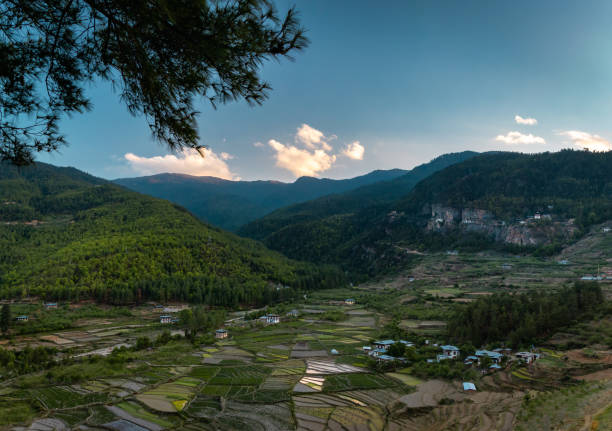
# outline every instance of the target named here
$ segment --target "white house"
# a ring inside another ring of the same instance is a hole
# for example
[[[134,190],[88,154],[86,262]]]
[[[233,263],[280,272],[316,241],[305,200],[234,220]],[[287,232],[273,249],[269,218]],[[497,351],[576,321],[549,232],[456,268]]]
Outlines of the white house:
[[[16,317],[16,320],[20,322],[25,322],[29,320],[29,317],[26,315],[20,315]]]
[[[218,339],[224,339],[228,337],[228,331],[224,329],[219,329],[215,331],[215,338]]]
[[[463,390],[466,391],[476,391],[476,387],[475,387],[474,383],[468,382],[463,382]]]
[[[540,355],[536,353],[528,352],[519,352],[515,354],[516,358],[528,364],[532,363],[533,362],[537,359],[539,359]]]
[[[345,301],[345,304],[348,305],[354,305],[355,303],[355,299],[351,298],[347,298]]]
[[[262,316],[260,319],[264,320],[266,324],[278,324],[280,321],[280,316],[275,314],[267,314],[269,315]]]
[[[172,316],[168,315],[161,315],[159,319],[159,322],[162,324],[167,324],[172,323]]]
[[[446,356],[450,359],[457,359],[461,350],[457,347],[452,345],[442,345],[444,346],[440,346],[442,350],[444,356]]]

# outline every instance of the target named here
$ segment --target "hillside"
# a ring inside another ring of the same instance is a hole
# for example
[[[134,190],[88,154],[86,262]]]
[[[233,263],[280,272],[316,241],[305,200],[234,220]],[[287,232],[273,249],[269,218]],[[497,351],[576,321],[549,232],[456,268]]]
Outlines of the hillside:
[[[330,194],[340,193],[366,185],[395,178],[407,172],[398,168],[390,170],[377,170],[362,176],[344,180],[322,179],[310,177],[301,177],[291,184],[275,181],[230,181],[212,177],[202,177],[179,174],[162,174],[145,177],[118,179],[113,182],[135,191],[171,201],[185,207],[200,219],[227,230],[233,230],[278,208]]]
[[[405,264],[415,256],[405,251],[433,249],[442,250],[452,248],[477,250],[502,247],[511,250],[551,254],[580,235],[586,227],[612,218],[612,153],[590,153],[576,150],[532,155],[513,153],[488,153],[450,166],[424,179],[411,191],[401,198],[389,203],[367,205],[352,213],[336,214],[316,220],[282,225],[276,230],[268,229],[272,224],[264,225],[266,219],[251,224],[248,233],[263,240],[266,245],[291,257],[320,262],[336,262],[356,273],[374,275]],[[259,225],[266,229],[255,229]]]
[[[322,269],[289,260],[253,241],[240,238],[204,224],[182,208],[168,202],[136,193],[70,168],[58,168],[41,163],[33,167],[18,169],[4,164],[0,165],[0,292],[2,298],[32,295],[71,300],[91,298],[113,303],[127,303],[146,299],[163,300],[186,300],[217,305],[235,305],[239,303],[262,304],[280,296],[295,294],[295,289],[277,289],[271,282],[298,288],[324,287],[338,282],[337,272],[327,268]]]
[[[425,164],[420,165],[396,178],[360,187],[348,192],[330,195],[306,202],[279,209],[262,218],[248,224],[241,228],[238,232],[241,235],[264,241],[268,236],[286,227],[293,229],[307,229],[318,225],[317,221],[323,221],[324,225],[327,221],[340,220],[345,216],[356,212],[368,207],[388,204],[405,195],[420,181],[434,173],[451,165],[468,159],[478,154],[470,151],[442,155]]]

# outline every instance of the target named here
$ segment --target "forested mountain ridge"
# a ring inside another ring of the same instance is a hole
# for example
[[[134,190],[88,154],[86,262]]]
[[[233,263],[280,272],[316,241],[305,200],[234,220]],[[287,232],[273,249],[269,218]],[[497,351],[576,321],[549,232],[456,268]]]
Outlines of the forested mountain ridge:
[[[560,152],[530,155],[517,153],[492,153],[480,155],[449,166],[422,180],[406,196],[389,203],[369,205],[352,213],[334,215],[316,220],[283,225],[277,230],[264,230],[267,236],[259,236],[268,247],[282,252],[290,257],[318,262],[332,262],[340,264],[353,273],[372,275],[395,268],[415,257],[404,250],[436,250],[452,248],[466,248],[478,250],[494,247],[531,250],[548,247],[544,252],[552,252],[593,224],[612,219],[612,152],[598,153],[565,150]],[[542,219],[535,219],[535,213],[541,213]]]
[[[73,169],[59,168],[40,163],[33,167],[17,169],[5,164],[0,164],[0,206],[19,210],[3,212],[0,224],[0,298],[35,295],[47,298],[76,300],[90,298],[112,303],[129,303],[147,299],[160,300],[186,300],[214,305],[263,304],[285,295],[295,294],[297,290],[341,284],[341,275],[332,268],[319,268],[312,265],[292,261],[251,240],[244,239],[204,224],[184,209],[168,202],[136,193]]]
[[[241,235],[265,241],[268,236],[286,227],[293,229],[307,229],[316,226],[319,220],[324,224],[329,222],[333,224],[337,220],[368,207],[384,205],[406,195],[418,182],[432,174],[451,165],[475,157],[478,153],[469,151],[445,154],[415,168],[396,178],[360,187],[347,192],[325,196],[309,201],[281,208],[260,219],[254,221],[242,227],[238,232]]]
[[[228,230],[233,230],[280,207],[317,198],[328,194],[345,192],[365,185],[392,179],[402,175],[408,171],[399,169],[378,170],[350,179],[336,180],[324,178],[302,177],[290,184],[277,181],[231,181],[213,177],[202,177],[169,173],[143,177],[118,179],[114,182],[135,191],[171,201],[185,207],[202,220]]]

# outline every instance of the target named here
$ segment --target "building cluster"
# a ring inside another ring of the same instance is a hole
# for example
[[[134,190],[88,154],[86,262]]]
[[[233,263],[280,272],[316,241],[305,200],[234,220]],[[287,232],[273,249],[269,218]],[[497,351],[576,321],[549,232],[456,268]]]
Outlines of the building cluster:
[[[516,360],[527,364],[531,364],[540,357],[540,354],[531,352],[522,352],[512,353],[512,349],[506,348],[497,348],[492,350],[476,350],[474,354],[466,356],[462,362],[467,366],[481,366],[485,361],[488,362],[488,369],[492,371],[501,369],[503,360]],[[403,340],[394,340],[389,339],[383,340],[375,341],[372,346],[363,346],[363,351],[378,361],[403,361],[406,359],[399,357],[395,357],[388,354],[389,348],[394,344],[399,343],[403,344],[407,347],[415,347],[414,343]],[[442,351],[433,358],[427,359],[427,363],[438,363],[447,360],[458,360],[461,356],[461,351],[459,347],[452,345],[442,345],[432,344],[437,347]],[[424,343],[429,346],[429,339]]]

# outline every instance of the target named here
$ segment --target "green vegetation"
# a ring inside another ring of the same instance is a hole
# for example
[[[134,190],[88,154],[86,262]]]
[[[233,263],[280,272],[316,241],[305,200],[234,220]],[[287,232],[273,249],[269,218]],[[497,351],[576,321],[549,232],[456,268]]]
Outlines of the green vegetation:
[[[493,235],[469,231],[460,227],[434,232],[425,229],[431,215],[431,205],[436,204],[457,209],[471,208],[487,210],[501,222],[513,223],[538,211],[551,214],[557,220],[573,219],[577,237],[589,227],[612,218],[612,184],[612,153],[594,153],[567,150],[562,152],[531,155],[515,153],[489,153],[457,160],[409,187],[399,184],[401,178],[369,187],[382,199],[370,198],[367,190],[358,189],[347,194],[322,198],[276,211],[242,229],[241,233],[263,241],[268,246],[293,258],[325,263],[337,263],[350,272],[351,279],[360,281],[373,276],[390,273],[419,261],[419,255],[406,251],[445,250],[479,251],[489,249],[516,252],[532,252],[538,255],[547,256],[557,253],[565,243],[576,238],[561,232],[554,233],[538,248],[497,243]],[[399,190],[397,194],[384,188]],[[546,220],[538,224],[545,228]]]
[[[258,243],[236,237],[201,223],[184,210],[167,202],[137,194],[71,169],[62,169],[43,164],[19,170],[3,163],[0,167],[0,207],[22,207],[31,212],[21,218],[12,213],[0,213],[0,220],[7,222],[0,226],[0,297],[4,298],[37,295],[47,299],[74,300],[93,298],[101,302],[116,304],[132,303],[150,299],[159,301],[180,300],[219,306],[235,307],[241,304],[262,305],[295,297],[300,290],[334,287],[343,284],[343,274],[330,267],[317,267],[292,261],[276,253],[270,252]],[[23,224],[33,218],[43,221],[37,224]]]
[[[574,321],[592,319],[604,302],[601,287],[596,283],[576,282],[572,288],[565,288],[557,292],[542,292],[532,291],[528,293],[516,295],[502,294],[489,296],[460,307],[450,320],[448,326],[450,336],[460,341],[469,342],[476,346],[498,341],[507,341],[514,347],[530,345],[538,340],[551,335],[556,330],[569,325]]]

